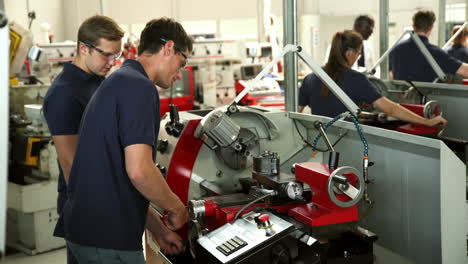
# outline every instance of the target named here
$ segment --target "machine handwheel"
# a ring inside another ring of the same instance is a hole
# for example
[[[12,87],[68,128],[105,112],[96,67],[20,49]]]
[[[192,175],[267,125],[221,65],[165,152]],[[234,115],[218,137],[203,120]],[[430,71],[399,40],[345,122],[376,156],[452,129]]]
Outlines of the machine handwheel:
[[[442,116],[443,114],[442,108],[441,107],[438,102],[439,101],[433,100],[431,100],[424,105],[423,112],[423,116],[426,118],[430,119],[435,117],[439,115]]]
[[[441,116],[444,114],[443,113],[442,109],[437,100],[431,100],[424,105],[423,113],[424,117],[429,119],[433,118],[437,116]],[[440,137],[441,137],[445,130],[445,128],[443,128],[438,132],[437,136]]]
[[[331,200],[337,205],[341,207],[350,207],[358,203],[361,199],[364,193],[365,186],[363,177],[358,170],[353,167],[348,166],[344,166],[338,168],[331,173],[328,180],[328,194]],[[343,174],[345,173],[352,173],[357,176],[357,180],[356,185],[360,187],[357,188],[349,183],[343,183],[341,179],[346,178]],[[334,187],[348,196],[351,200],[346,202],[339,200],[336,196],[336,192],[334,189]]]

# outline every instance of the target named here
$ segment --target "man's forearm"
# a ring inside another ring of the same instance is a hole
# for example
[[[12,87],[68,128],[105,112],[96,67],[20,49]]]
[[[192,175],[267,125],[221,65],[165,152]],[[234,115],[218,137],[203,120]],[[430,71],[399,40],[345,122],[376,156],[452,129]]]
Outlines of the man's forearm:
[[[154,165],[153,163],[142,165],[145,167],[140,170],[142,175],[134,176],[130,176],[131,181],[137,190],[151,202],[166,210],[171,211],[175,209],[179,209],[184,206],[180,200],[172,191],[167,184],[165,180],[159,170]]]

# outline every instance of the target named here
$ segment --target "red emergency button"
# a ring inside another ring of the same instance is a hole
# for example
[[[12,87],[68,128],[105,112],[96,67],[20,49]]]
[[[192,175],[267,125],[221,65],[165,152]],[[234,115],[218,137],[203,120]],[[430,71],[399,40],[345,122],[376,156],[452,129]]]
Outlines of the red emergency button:
[[[265,222],[269,221],[269,215],[267,214],[263,214],[258,217],[260,221]]]

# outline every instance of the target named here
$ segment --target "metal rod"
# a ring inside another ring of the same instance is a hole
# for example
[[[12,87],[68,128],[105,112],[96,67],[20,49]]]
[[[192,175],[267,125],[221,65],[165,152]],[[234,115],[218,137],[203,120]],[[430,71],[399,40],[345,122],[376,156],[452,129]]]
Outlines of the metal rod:
[[[104,7],[104,0],[100,0],[100,15],[104,15],[104,10],[105,12]]]
[[[285,88],[284,86],[285,94],[285,105],[286,111],[297,111],[298,100],[297,75],[297,57],[292,53],[290,54],[286,54],[284,60],[285,71],[284,72]],[[284,37],[284,44],[285,46],[289,44],[297,45],[297,0],[283,0]]]
[[[403,38],[405,35],[410,33],[413,31],[408,30],[406,32],[405,30],[389,49],[385,51],[385,52],[379,59],[375,64],[367,73],[370,74],[387,58],[390,53]]]
[[[446,0],[439,0],[438,17],[438,46],[442,46],[445,42],[446,36],[445,28],[446,30],[446,18],[445,20],[446,12]]]
[[[428,50],[419,37],[417,33],[411,32],[411,36],[422,53],[432,68],[436,73],[439,79],[443,81],[447,80],[446,79],[446,76],[438,64]]]
[[[446,50],[450,45],[455,38],[458,37],[459,34],[463,32],[463,31],[466,27],[468,24],[468,22],[465,22],[457,32],[442,46],[442,49]]]
[[[389,39],[388,37],[389,33],[389,0],[380,0],[379,18],[380,26],[379,30],[380,44],[380,55],[384,54],[387,49],[388,51]],[[380,79],[388,79],[389,66],[387,57],[383,57],[382,64],[380,70]],[[377,64],[370,72],[374,72],[375,68],[379,65]]]
[[[351,113],[356,116],[360,111],[359,107],[351,100],[348,96],[328,75],[320,66],[316,63],[301,49],[298,53],[299,57],[311,68],[314,73],[331,91],[344,105]]]
[[[335,152],[335,151],[332,144],[331,143],[323,128],[323,126],[321,122],[318,122],[316,125],[316,127],[319,131],[327,146],[329,151],[331,152]]]

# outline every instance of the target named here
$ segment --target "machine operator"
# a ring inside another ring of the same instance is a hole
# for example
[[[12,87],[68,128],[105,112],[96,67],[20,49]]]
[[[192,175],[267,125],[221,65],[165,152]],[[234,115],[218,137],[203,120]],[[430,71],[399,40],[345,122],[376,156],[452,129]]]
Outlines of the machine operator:
[[[399,43],[390,54],[390,79],[427,82],[432,82],[438,77],[421,52],[412,38]],[[413,30],[419,37],[444,72],[450,74],[458,74],[468,78],[468,64],[460,61],[450,56],[442,49],[434,45],[429,43],[429,38],[432,32],[434,23],[436,19],[434,12],[429,10],[420,10],[413,15]]]
[[[380,109],[388,115],[408,122],[420,124],[432,127],[440,125],[445,126],[447,121],[440,116],[429,119],[424,118],[412,112],[381,95],[364,74],[351,69],[352,65],[358,60],[362,47],[363,40],[360,34],[354,31],[346,30],[345,31],[336,33],[333,38],[330,55],[328,60],[324,67],[324,71],[330,76],[357,105],[368,104],[372,104]],[[315,74],[311,73],[304,80],[299,92],[299,107],[298,111],[302,112],[306,106],[310,107],[313,114],[331,117],[334,117],[348,110],[345,107],[328,89]]]

